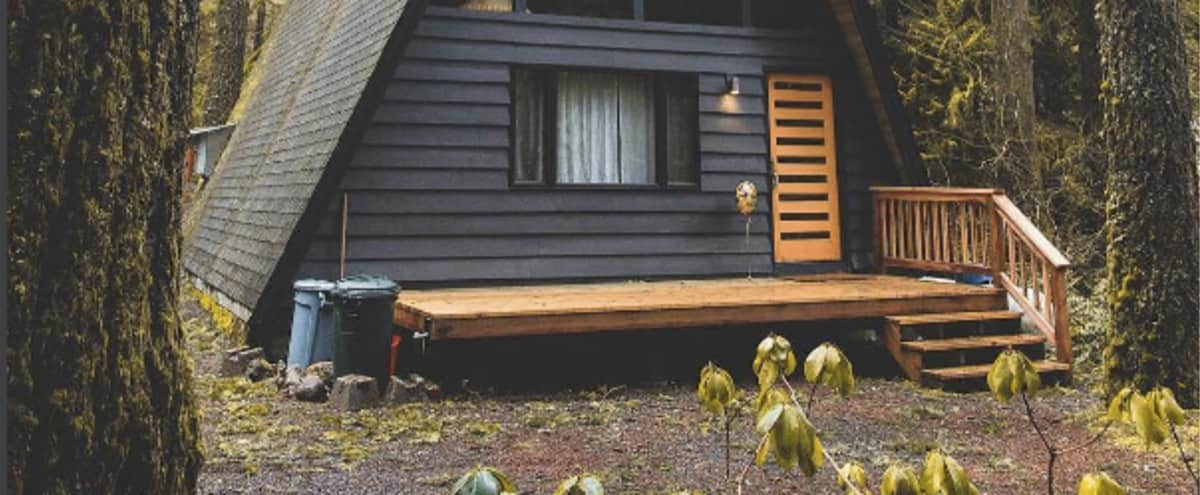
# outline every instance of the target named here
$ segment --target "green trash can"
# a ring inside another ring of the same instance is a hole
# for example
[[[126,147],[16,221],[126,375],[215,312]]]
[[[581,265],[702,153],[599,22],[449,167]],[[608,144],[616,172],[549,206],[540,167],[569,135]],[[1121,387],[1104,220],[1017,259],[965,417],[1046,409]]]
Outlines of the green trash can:
[[[374,276],[353,276],[339,281],[332,293],[334,304],[335,345],[334,366],[335,375],[358,374],[375,377],[382,386],[386,386],[389,373],[390,344],[393,333],[392,310],[395,297],[400,287],[390,279]]]

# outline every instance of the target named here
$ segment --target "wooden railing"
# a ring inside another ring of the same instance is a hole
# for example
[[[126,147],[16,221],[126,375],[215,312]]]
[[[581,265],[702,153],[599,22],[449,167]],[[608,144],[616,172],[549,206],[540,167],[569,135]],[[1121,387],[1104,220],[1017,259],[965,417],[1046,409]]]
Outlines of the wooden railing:
[[[1070,263],[999,189],[982,189],[920,187],[872,187],[879,269],[900,268],[938,272],[987,274],[1015,300],[1037,328],[1055,344],[1058,361],[1071,365],[1071,344],[1069,331],[1065,273]]]

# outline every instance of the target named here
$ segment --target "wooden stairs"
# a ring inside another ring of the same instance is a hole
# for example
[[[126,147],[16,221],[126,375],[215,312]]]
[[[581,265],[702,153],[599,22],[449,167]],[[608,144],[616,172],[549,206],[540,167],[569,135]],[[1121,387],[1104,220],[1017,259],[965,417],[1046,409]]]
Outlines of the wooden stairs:
[[[986,387],[986,376],[993,362],[1000,353],[1010,347],[1025,353],[1035,364],[1044,383],[1058,383],[1069,379],[1070,366],[1064,363],[1046,360],[1045,336],[1038,334],[1022,333],[1020,322],[1022,313],[1003,310],[961,312],[886,316],[882,333],[885,344],[908,378],[926,386],[956,390],[977,390]]]

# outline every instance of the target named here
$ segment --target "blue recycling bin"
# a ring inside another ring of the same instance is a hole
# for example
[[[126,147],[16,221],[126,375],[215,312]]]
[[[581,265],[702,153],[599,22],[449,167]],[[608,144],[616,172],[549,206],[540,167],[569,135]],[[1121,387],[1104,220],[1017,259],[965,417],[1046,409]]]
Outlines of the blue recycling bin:
[[[311,279],[305,279],[294,282],[294,307],[287,361],[287,367],[306,367],[315,362],[332,361],[334,350],[334,313],[330,293],[337,287],[334,282]]]

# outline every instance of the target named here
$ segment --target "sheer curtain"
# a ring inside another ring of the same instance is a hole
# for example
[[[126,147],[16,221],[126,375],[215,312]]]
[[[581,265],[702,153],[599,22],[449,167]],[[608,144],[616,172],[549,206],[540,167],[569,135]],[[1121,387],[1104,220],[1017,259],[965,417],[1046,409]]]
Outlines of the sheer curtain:
[[[557,81],[557,148],[558,182],[566,184],[651,184],[655,182],[653,162],[654,154],[653,86],[648,77],[629,74],[609,74],[578,72],[560,72]]]

